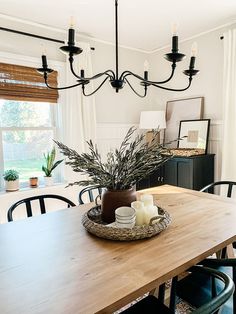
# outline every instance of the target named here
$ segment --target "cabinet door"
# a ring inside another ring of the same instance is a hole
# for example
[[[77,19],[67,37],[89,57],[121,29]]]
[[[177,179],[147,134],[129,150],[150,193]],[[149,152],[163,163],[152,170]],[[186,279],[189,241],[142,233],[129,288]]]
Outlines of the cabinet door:
[[[177,164],[177,185],[180,187],[192,189],[193,187],[193,178],[192,165],[191,160],[186,160],[188,161],[178,161]]]
[[[157,169],[154,173],[150,175],[150,187],[153,187],[158,186],[162,184],[163,184],[163,167],[161,167]]]
[[[164,183],[167,184],[173,185],[177,186],[178,183],[177,178],[177,162],[174,160],[168,160],[164,165]]]

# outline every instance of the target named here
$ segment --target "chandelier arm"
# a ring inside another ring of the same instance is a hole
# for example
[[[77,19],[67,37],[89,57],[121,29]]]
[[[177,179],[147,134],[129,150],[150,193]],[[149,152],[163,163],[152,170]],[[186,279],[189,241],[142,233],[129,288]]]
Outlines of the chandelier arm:
[[[96,93],[103,85],[108,79],[110,77],[107,76],[103,81],[94,91],[89,94],[85,94],[85,86],[86,85],[82,84],[82,91],[84,96],[90,96]]]
[[[130,83],[127,78],[124,78],[124,81],[127,82],[127,83],[134,93],[138,96],[142,98],[144,98],[147,94],[147,86],[144,86],[144,91],[145,89],[144,95],[139,94],[133,87]]]
[[[161,86],[160,86],[156,84],[151,84],[152,86],[165,90],[171,91],[175,91],[179,92],[187,90],[191,85],[192,79],[192,77],[189,77],[189,82],[188,86],[182,89],[174,89]]]
[[[76,74],[73,67],[73,58],[70,57],[69,59],[70,65],[70,69],[73,75],[80,80],[91,80],[96,79],[104,75],[106,75],[111,79],[113,79],[115,75],[113,71],[111,70],[106,70],[105,72],[99,73],[93,76],[88,78],[82,77]],[[111,74],[108,73],[111,72]]]
[[[148,84],[162,84],[166,83],[171,80],[173,76],[175,71],[176,65],[174,62],[172,65],[172,69],[171,74],[168,79],[167,79],[163,81],[158,81],[160,82],[154,81],[146,80],[142,77],[130,71],[125,71],[121,74],[120,78],[122,81],[122,79],[124,80],[127,76],[131,75],[135,77]]]
[[[44,75],[44,78],[45,84],[49,89],[56,90],[64,90],[69,89],[75,87],[76,87],[83,84],[83,82],[80,82],[76,84],[70,86],[60,87],[54,87],[49,85],[47,81],[47,75]]]

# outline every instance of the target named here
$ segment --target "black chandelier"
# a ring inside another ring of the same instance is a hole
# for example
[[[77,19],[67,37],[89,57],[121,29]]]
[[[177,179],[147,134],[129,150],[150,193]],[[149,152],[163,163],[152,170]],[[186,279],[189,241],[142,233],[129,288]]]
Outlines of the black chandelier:
[[[60,47],[61,51],[69,55],[70,70],[77,80],[75,84],[63,87],[53,87],[48,84],[48,75],[53,72],[53,69],[48,68],[46,54],[43,52],[42,59],[42,68],[36,69],[39,73],[43,74],[46,86],[51,89],[62,90],[72,88],[81,85],[83,94],[85,96],[90,96],[97,92],[108,79],[111,85],[117,92],[124,87],[126,82],[135,94],[140,97],[145,97],[147,94],[147,90],[148,86],[152,86],[170,91],[186,91],[191,85],[192,79],[199,71],[194,69],[195,61],[195,55],[192,55],[190,60],[189,69],[183,71],[184,74],[189,77],[187,86],[181,89],[177,89],[165,87],[162,85],[170,81],[174,75],[176,67],[176,63],[182,61],[186,56],[178,51],[178,36],[173,33],[172,42],[172,51],[164,56],[166,60],[172,63],[171,68],[172,68],[170,76],[165,81],[151,81],[148,77],[148,71],[144,69],[144,76],[142,77],[128,70],[124,71],[119,75],[118,58],[119,57],[118,50],[118,0],[115,0],[115,63],[116,67],[115,72],[112,70],[106,70],[105,72],[99,73],[91,77],[86,77],[83,68],[80,72],[80,75],[76,74],[73,66],[74,56],[80,54],[83,50],[79,47],[75,46],[75,29],[71,26],[68,31],[68,40],[67,45]],[[105,78],[98,87],[92,92],[88,94],[86,92],[86,86],[91,81],[103,77]],[[144,92],[142,95],[136,91],[129,81],[128,77],[134,77],[139,80],[141,85],[144,87]]]

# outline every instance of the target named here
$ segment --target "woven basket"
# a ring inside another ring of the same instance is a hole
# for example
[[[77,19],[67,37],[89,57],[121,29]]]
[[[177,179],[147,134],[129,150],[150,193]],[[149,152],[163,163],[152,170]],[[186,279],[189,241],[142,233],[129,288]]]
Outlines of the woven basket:
[[[166,229],[171,222],[170,216],[168,212],[160,208],[159,209],[159,214],[165,216],[158,222],[150,225],[136,226],[131,229],[125,228],[118,228],[113,225],[107,225],[101,221],[101,206],[97,206],[92,208],[82,216],[82,224],[87,230],[89,232],[99,237],[112,240],[122,241],[126,241],[137,240],[151,237],[156,235]]]

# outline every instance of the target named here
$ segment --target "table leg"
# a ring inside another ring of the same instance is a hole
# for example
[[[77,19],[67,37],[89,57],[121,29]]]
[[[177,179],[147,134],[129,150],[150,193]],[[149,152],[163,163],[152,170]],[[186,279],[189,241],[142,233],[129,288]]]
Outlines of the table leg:
[[[226,249],[226,253],[228,258],[235,258],[234,250],[233,249],[233,245],[231,244],[229,245],[228,245]]]

